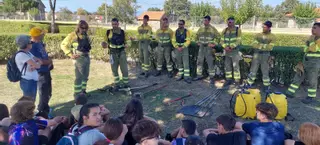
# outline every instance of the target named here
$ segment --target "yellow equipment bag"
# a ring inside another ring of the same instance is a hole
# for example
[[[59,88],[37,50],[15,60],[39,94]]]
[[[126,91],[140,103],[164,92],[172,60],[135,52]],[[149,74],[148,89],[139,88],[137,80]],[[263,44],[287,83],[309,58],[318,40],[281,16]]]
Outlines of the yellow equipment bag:
[[[234,93],[230,101],[230,108],[232,113],[236,116],[246,119],[255,119],[256,117],[256,105],[261,102],[261,97],[260,90],[258,89],[246,89],[248,90],[237,91]]]
[[[268,94],[266,98],[266,102],[268,103],[272,103],[273,104],[277,107],[278,111],[278,114],[275,119],[278,120],[286,119],[284,118],[287,116],[288,112],[288,103],[285,95],[279,92],[275,92],[275,93]]]

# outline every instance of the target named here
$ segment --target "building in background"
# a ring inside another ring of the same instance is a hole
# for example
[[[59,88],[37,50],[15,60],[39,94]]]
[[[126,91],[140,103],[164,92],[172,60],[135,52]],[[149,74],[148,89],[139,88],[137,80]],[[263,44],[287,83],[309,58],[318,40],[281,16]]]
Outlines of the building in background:
[[[149,17],[149,23],[148,23],[152,28],[156,28],[155,30],[160,28],[160,20],[164,17],[166,16],[164,11],[145,11],[147,12],[143,12],[140,16],[137,17],[138,21],[138,23],[140,26],[143,22],[143,17],[144,15],[148,15]]]

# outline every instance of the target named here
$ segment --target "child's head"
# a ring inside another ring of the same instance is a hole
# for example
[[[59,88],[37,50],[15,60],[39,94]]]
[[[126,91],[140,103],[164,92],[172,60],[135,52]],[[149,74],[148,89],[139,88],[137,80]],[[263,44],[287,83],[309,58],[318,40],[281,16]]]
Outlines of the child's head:
[[[159,125],[155,122],[150,120],[143,120],[145,119],[138,121],[134,127],[133,126],[132,134],[133,138],[141,145],[158,145],[159,137],[159,136],[161,132]]]
[[[20,101],[13,105],[13,106],[10,111],[10,115],[13,122],[15,123],[19,123],[27,121],[33,118],[34,117],[34,113],[35,107],[34,102],[30,101]]]
[[[5,104],[0,104],[0,121],[4,118],[9,117],[9,113],[8,108]]]
[[[24,96],[22,96],[18,101],[18,102],[21,101],[33,101],[31,102],[35,101],[32,97]]]
[[[204,145],[204,144],[198,136],[192,135],[190,136],[188,136],[185,142],[185,145]]]
[[[87,104],[87,98],[84,94],[80,94],[76,96],[76,105],[83,105]]]
[[[216,118],[217,125],[218,129],[218,131],[220,134],[223,133],[230,131],[232,131],[234,129],[236,122],[236,120],[231,115],[227,114],[223,114]]]
[[[270,120],[268,121],[274,120],[278,113],[278,110],[274,104],[268,103],[262,102],[264,103],[260,103],[256,105],[257,117],[258,120],[261,121],[266,120]]]
[[[320,127],[318,125],[311,123],[307,123],[309,122],[305,123],[304,123],[300,126],[299,131],[299,136],[298,134],[300,141],[301,141],[305,144],[308,145],[319,145],[320,143]]]
[[[180,132],[181,130],[181,135],[184,137],[189,137],[187,136],[194,135],[196,132],[196,124],[193,120],[185,119],[186,120],[182,120],[182,124],[181,128]]]
[[[123,124],[121,120],[117,118],[110,118],[105,124],[104,129],[104,133],[108,140],[115,144],[122,144],[124,141],[125,135],[126,135],[128,131],[127,126]]]

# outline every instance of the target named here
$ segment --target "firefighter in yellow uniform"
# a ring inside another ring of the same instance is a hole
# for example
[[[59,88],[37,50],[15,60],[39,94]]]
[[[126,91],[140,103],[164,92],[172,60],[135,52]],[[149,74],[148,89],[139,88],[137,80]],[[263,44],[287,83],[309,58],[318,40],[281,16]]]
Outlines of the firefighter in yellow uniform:
[[[105,40],[107,42],[102,42],[102,47],[105,48],[109,48],[110,52],[110,59],[111,67],[114,78],[114,85],[115,83],[114,89],[117,90],[121,87],[126,88],[130,87],[129,86],[128,84],[129,80],[128,75],[128,70],[127,59],[125,49],[131,46],[131,41],[126,33],[119,27],[119,23],[117,18],[113,18],[112,21],[112,29],[107,30],[107,32]],[[122,79],[120,79],[118,71],[119,66],[122,73]]]
[[[73,59],[75,67],[75,71],[74,92],[74,97],[77,97],[77,95],[82,94],[86,95],[87,93],[86,91],[88,78],[89,76],[90,64],[90,60],[89,53],[91,49],[91,42],[87,33],[89,27],[86,21],[81,20],[78,24],[75,32],[71,32],[62,42],[61,44],[61,48],[66,55]]]
[[[149,48],[150,48],[150,44],[152,36],[152,28],[148,25],[149,17],[148,15],[144,15],[143,19],[143,23],[142,25],[138,27],[138,31],[139,49],[139,53],[140,61],[142,65],[142,70],[143,70],[141,74],[140,75],[147,77],[148,77],[149,73],[150,65],[150,58],[149,60],[150,55]]]
[[[203,66],[205,59],[208,65],[208,69],[210,78],[210,83],[213,84],[214,82],[215,70],[213,56],[214,47],[218,44],[220,39],[220,35],[216,28],[214,26],[210,25],[211,17],[209,16],[205,16],[203,22],[204,23],[204,27],[202,27],[198,30],[197,34],[196,39],[198,42],[199,47],[199,51],[197,61],[197,77],[194,78],[194,81],[200,80],[204,78],[203,73]]]
[[[304,99],[302,101],[303,103],[308,104],[312,102],[316,96],[317,88],[318,84],[318,80],[320,68],[320,22],[315,22],[312,29],[312,35],[308,40],[304,49],[305,54],[303,62],[299,62],[302,66],[301,70],[296,70],[301,72],[300,74],[297,72],[295,76],[293,81],[289,87],[287,91],[287,97],[293,98],[296,91],[299,87],[304,78],[302,77],[305,76],[308,81],[307,90],[308,88],[308,96]],[[301,73],[305,73],[305,75]]]
[[[190,31],[189,31],[184,27],[185,23],[185,21],[184,20],[180,20],[178,24],[179,26],[179,27],[174,34],[174,36],[172,42],[175,49],[174,51],[175,51],[177,63],[178,71],[179,69],[177,81],[179,81],[183,79],[188,83],[190,84],[191,82],[190,74],[189,59],[189,50],[188,48],[190,44]]]
[[[173,32],[169,27],[168,19],[167,18],[163,18],[161,23],[161,27],[160,29],[156,31],[156,39],[158,43],[158,46],[156,50],[157,54],[157,71],[155,75],[155,76],[159,76],[161,73],[163,62],[164,58],[165,59],[167,66],[166,65],[168,72],[168,77],[171,78],[173,77],[173,68],[171,60],[172,43],[173,33]]]
[[[224,48],[225,60],[225,75],[227,82],[223,85],[227,86],[233,84],[233,78],[238,86],[239,83],[241,78],[240,71],[239,61],[241,60],[241,56],[239,54],[239,47],[241,44],[241,30],[240,28],[235,26],[235,20],[233,17],[229,17],[228,20],[228,27],[222,31],[222,37],[220,41],[221,46]]]
[[[270,53],[274,46],[276,39],[275,35],[271,33],[272,22],[268,21],[266,21],[263,26],[263,32],[258,34],[255,36],[255,40],[253,43],[254,52],[253,59],[251,65],[250,73],[248,77],[248,82],[250,86],[252,86],[256,78],[256,74],[258,70],[259,66],[261,66],[262,77],[264,86],[264,90],[267,91],[270,89],[269,67]]]

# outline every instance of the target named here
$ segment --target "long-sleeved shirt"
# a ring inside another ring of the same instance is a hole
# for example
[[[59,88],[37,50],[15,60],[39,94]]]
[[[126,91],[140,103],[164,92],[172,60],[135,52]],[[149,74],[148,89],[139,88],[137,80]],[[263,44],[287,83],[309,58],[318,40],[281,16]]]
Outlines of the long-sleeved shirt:
[[[306,43],[306,46],[304,48],[304,52],[320,52],[320,37],[316,38],[317,37],[313,35],[311,36],[310,36]]]
[[[115,48],[120,47],[118,48],[125,46],[130,47],[131,47],[131,43],[132,43],[130,38],[129,37],[126,32],[123,31],[125,30],[123,30],[119,28],[117,29],[111,29],[107,30],[107,32],[109,31],[108,37],[107,34],[104,39],[105,39],[105,40],[109,45],[110,48]],[[121,34],[121,32],[122,30],[124,34],[124,44],[120,44],[124,46],[117,46],[115,45],[117,44],[112,44],[111,40],[113,37],[114,33],[117,34]]]
[[[242,32],[240,28],[238,27],[233,27],[232,29],[228,28],[227,28],[222,31],[222,36],[220,42],[220,43],[223,48],[226,48],[228,46],[232,48],[233,49],[240,45],[241,43],[241,38]]]
[[[153,32],[152,34],[152,27],[148,26],[150,25],[143,26],[145,25],[142,25],[138,27],[138,40],[151,40]]]
[[[200,28],[199,29],[196,34],[196,39],[198,43],[205,44],[209,44],[209,43],[217,45],[218,44],[220,39],[220,35],[216,28],[214,26],[210,25],[207,25],[209,26],[205,26]]]
[[[185,29],[178,29],[177,28],[176,33],[173,34],[173,36],[172,43],[175,48],[178,48],[179,46],[179,42],[176,41],[180,38],[177,38],[177,34],[183,35],[184,31],[186,31],[186,35],[184,36],[186,36],[184,40],[186,41],[183,43],[184,48],[185,47],[188,47],[190,45],[191,41],[190,38],[191,40],[191,35],[189,30]]]
[[[156,38],[157,42],[161,43],[162,44],[171,43],[173,38],[174,33],[173,32],[170,28],[167,28],[163,29],[158,29],[156,32]]]
[[[253,44],[252,43],[253,48],[258,49],[264,51],[272,51],[272,50],[274,46],[274,42],[275,44],[276,39],[275,35],[271,33],[260,33],[255,36]]]
[[[80,34],[79,33],[77,37],[77,33],[76,32],[72,32],[62,41],[61,46],[61,48],[66,55],[70,57],[72,56],[74,50],[77,49],[78,43],[78,37],[81,39],[84,37]]]

